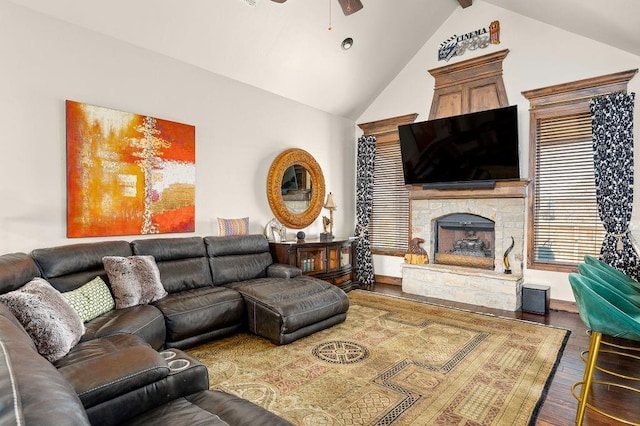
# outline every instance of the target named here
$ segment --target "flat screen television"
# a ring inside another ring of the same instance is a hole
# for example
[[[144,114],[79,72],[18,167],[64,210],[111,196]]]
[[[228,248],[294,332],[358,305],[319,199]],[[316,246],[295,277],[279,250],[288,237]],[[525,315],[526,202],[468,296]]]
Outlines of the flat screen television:
[[[519,179],[519,163],[517,105],[398,126],[405,184],[421,184],[425,187],[456,187],[491,186],[497,181]]]

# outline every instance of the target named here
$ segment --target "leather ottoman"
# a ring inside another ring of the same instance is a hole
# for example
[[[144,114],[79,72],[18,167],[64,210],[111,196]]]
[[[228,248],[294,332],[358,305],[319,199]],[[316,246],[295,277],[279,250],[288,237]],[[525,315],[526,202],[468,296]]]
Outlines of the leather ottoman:
[[[349,302],[346,293],[338,287],[319,279],[307,276],[299,276],[291,279],[273,278],[261,278],[240,282],[227,284],[226,286],[240,292],[245,301],[248,321],[249,331],[255,334],[268,339],[277,345],[286,344],[344,321],[349,307]]]

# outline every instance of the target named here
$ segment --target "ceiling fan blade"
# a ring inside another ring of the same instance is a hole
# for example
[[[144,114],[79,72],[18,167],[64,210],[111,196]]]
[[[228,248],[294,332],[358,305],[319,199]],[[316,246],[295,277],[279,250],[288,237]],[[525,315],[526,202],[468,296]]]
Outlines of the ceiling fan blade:
[[[347,16],[356,12],[362,9],[363,5],[361,1],[359,0],[338,0],[342,8],[344,14]]]

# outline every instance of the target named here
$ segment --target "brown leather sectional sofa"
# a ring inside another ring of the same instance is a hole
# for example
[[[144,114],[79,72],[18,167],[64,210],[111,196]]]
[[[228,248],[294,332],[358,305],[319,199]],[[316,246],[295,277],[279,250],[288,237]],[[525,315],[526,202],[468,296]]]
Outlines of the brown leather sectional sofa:
[[[248,401],[223,392],[209,390],[208,372],[204,365],[181,350],[244,329],[264,337],[276,344],[285,344],[343,321],[348,309],[348,299],[342,290],[323,281],[301,275],[298,268],[273,263],[266,238],[260,235],[225,237],[154,238],[131,241],[107,241],[37,249],[29,253],[14,253],[0,256],[0,295],[18,290],[35,277],[42,277],[61,293],[75,290],[99,275],[110,286],[103,262],[105,256],[153,256],[167,295],[151,303],[111,310],[84,323],[85,331],[80,341],[64,356],[51,362],[39,354],[33,340],[9,309],[0,302],[0,424],[113,425],[117,424],[190,425],[288,425],[287,421]]]

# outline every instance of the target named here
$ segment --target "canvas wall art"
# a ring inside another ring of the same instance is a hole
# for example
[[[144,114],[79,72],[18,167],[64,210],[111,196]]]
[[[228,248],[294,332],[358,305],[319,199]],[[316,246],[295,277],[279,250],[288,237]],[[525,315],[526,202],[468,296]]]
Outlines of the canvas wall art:
[[[193,232],[195,228],[195,126],[142,115],[114,110],[73,101],[66,101],[67,131],[67,237],[82,237]]]

